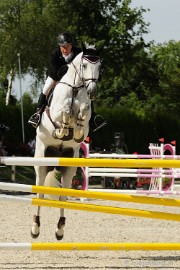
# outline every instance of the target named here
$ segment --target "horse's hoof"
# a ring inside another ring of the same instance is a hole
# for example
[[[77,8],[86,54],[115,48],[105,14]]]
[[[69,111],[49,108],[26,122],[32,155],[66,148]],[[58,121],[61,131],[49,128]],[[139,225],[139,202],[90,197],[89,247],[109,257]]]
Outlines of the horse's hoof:
[[[78,139],[79,138],[74,138],[74,141],[78,143],[80,143],[84,141],[84,135],[83,135]]]
[[[65,223],[66,218],[64,217],[60,217],[59,222],[58,220],[57,228],[55,232],[56,239],[58,240],[62,240],[64,235],[64,231]]]
[[[31,237],[35,239],[36,237],[37,239],[40,233],[36,234],[34,234],[31,230]]]
[[[56,238],[58,241],[62,240],[64,235],[58,235],[56,232],[55,234]]]
[[[33,219],[33,223],[31,229],[31,237],[33,238],[37,238],[39,236],[40,232],[40,217],[35,215],[34,215]]]

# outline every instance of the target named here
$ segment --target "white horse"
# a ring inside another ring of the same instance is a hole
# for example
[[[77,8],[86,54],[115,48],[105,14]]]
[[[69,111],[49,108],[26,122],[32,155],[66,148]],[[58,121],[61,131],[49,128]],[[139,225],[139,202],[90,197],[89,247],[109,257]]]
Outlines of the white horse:
[[[52,99],[49,108],[44,111],[42,117],[41,122],[37,130],[36,140],[35,157],[79,157],[79,151],[81,142],[87,137],[89,130],[89,122],[91,115],[91,100],[94,99],[97,93],[97,86],[101,63],[98,51],[94,47],[88,48],[84,47],[82,52],[76,56],[72,62],[68,66],[68,71],[54,89]],[[36,185],[44,186],[46,180],[50,180],[48,185],[54,186],[56,169],[60,169],[62,174],[61,181],[61,186],[64,188],[71,188],[72,179],[76,172],[77,167],[62,167],[56,168],[41,166],[35,166],[36,176]],[[31,233],[32,238],[38,238],[40,231],[40,206],[38,206],[37,213],[34,215]],[[60,216],[55,233],[57,240],[61,240],[63,238],[65,222],[64,209],[60,209]],[[44,194],[37,194],[37,198],[44,198]],[[66,200],[66,197],[57,197],[61,200]]]

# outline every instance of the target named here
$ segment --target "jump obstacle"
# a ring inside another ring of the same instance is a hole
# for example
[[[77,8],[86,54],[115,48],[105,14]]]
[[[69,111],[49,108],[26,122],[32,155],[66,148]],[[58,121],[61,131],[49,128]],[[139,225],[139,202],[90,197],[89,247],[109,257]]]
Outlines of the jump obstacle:
[[[106,177],[111,177],[115,178],[124,177],[147,178],[151,179],[149,190],[153,192],[155,191],[159,191],[159,194],[162,194],[162,191],[170,191],[172,192],[174,184],[174,179],[179,177],[179,170],[173,168],[172,170],[168,169],[165,170],[161,168],[145,169],[136,169],[136,170],[128,168],[129,169],[103,168],[104,169],[99,168],[81,167],[84,178],[82,189],[89,190],[96,190],[94,189],[89,189],[89,177],[95,176]],[[157,159],[176,158],[177,156],[175,155],[176,151],[176,147],[174,145],[161,143],[160,146],[158,144],[150,143],[149,147],[150,155],[140,155],[135,153],[130,155],[128,154],[121,154],[113,153],[109,154],[99,153],[90,153],[89,148],[89,144],[82,141],[81,148],[83,150],[85,158],[117,158],[115,159],[122,158],[150,158]],[[169,184],[163,187],[163,178],[170,178]],[[124,190],[115,189],[117,193],[124,193]],[[127,192],[133,194],[137,192],[133,190],[132,191],[126,190]],[[102,192],[110,192],[106,187]],[[170,152],[170,155],[164,155],[165,151]],[[144,194],[147,194],[147,191],[143,191]]]
[[[0,250],[18,249],[23,250],[125,250],[123,251],[132,250],[180,250],[180,243],[0,243]],[[176,214],[131,209],[114,207],[108,207],[96,205],[73,203],[38,199],[20,198],[12,196],[1,196],[1,199],[12,200],[20,201],[18,200],[29,202],[33,205],[47,206],[52,207],[81,210],[86,211],[101,212],[115,214],[121,214],[125,215],[168,220],[180,221],[180,216]],[[37,160],[40,166],[88,166],[97,167],[97,165],[101,167],[138,167],[147,168],[155,166],[154,159],[152,163],[151,160],[121,160],[121,162],[113,160],[107,160],[103,159],[102,161],[96,162],[98,160],[87,159],[91,161],[87,163],[87,160],[77,159],[72,161],[72,160],[64,158],[37,158],[33,161],[34,158],[18,158],[18,163],[16,158],[5,157],[0,159],[0,164],[11,165],[25,165],[32,166],[37,165]],[[80,191],[70,190],[58,189],[58,195],[75,196],[81,197],[81,192],[82,192],[82,197],[95,196],[92,198],[103,199],[107,199],[109,195],[109,200],[115,200],[116,196],[121,196],[118,194],[106,194],[98,192],[94,192],[98,194],[92,194],[93,192],[87,191]],[[147,201],[142,203],[153,204],[158,204],[162,205],[175,206],[179,207],[180,201],[178,200],[155,198],[150,198],[144,197]],[[180,168],[180,163],[176,160],[155,160],[156,164],[156,167],[171,168]],[[28,186],[29,192],[52,194],[57,194],[57,188],[42,187],[34,186]],[[144,198],[142,197],[125,195],[116,200],[140,203],[139,198]],[[14,186],[15,190],[28,191],[24,184],[20,187]],[[179,156],[176,156],[175,159],[179,159]],[[7,185],[3,187],[7,190]],[[78,192],[78,195],[74,192]],[[0,188],[3,189],[2,185]],[[12,185],[10,189],[12,190]]]
[[[0,250],[28,250],[33,251],[40,250],[44,251],[49,250],[53,251],[58,250],[79,251],[84,250],[93,251],[97,250],[102,251],[108,250],[109,251],[134,251],[161,250],[180,250],[180,243],[124,243],[110,243],[106,242],[92,243],[76,243],[70,242],[72,243],[0,243]],[[112,213],[118,214],[114,209],[118,209],[126,215],[140,216],[143,217],[156,218],[180,221],[179,215],[148,211],[137,210],[129,209],[124,209],[108,207],[102,207],[101,205],[98,212]],[[38,205],[54,207],[61,207],[70,209],[70,204],[71,204],[72,208],[73,209],[89,211],[96,211],[95,205],[88,205],[82,204],[82,209],[79,208],[79,204],[67,203],[66,204],[58,201],[42,200],[38,199],[29,199],[29,203],[32,200],[32,205]],[[52,194],[56,194],[59,189],[55,188],[43,187],[31,186],[33,192],[42,192],[42,188],[46,193]],[[66,191],[70,192],[68,194],[73,196],[78,195],[80,198],[80,195],[84,196],[83,193],[90,194],[95,198],[95,192],[83,191],[77,191],[68,189],[60,189],[62,195]],[[98,194],[98,198],[102,196],[102,198],[108,197],[111,200],[120,195],[116,194],[103,194]],[[16,184],[16,190],[29,190],[26,188],[24,189],[25,185],[21,185],[18,188]],[[27,198],[18,198],[11,196],[16,200],[27,201]],[[177,201],[177,205],[179,206],[179,201]],[[78,208],[74,207],[78,204]],[[67,205],[69,207],[64,207]]]
[[[142,210],[133,209],[125,208],[114,207],[97,205],[93,204],[88,204],[80,203],[68,202],[51,200],[32,198],[19,197],[11,196],[1,196],[0,199],[4,201],[25,202],[35,206],[40,206],[49,207],[60,208],[78,210],[82,211],[97,212],[111,214],[117,214],[122,215],[139,217],[166,220],[176,221],[180,221],[180,215],[178,214],[174,214],[161,212]]]
[[[107,189],[94,188],[93,190],[92,188],[87,190],[92,191],[101,192],[110,193],[127,194],[133,195],[137,194],[135,195],[180,195],[180,191],[172,191],[167,190],[163,191],[162,189],[162,191],[156,190],[128,190]]]
[[[50,158],[42,157],[44,158],[38,157],[40,158],[26,157],[4,157],[0,158],[0,164],[7,165],[30,166],[62,166],[69,167],[67,166],[82,167],[110,167],[119,168],[123,167],[142,168],[150,168],[154,167],[165,168],[180,168],[180,156],[174,156],[172,159],[172,157],[168,159],[163,160],[163,159],[128,159],[103,159],[81,158],[53,158],[55,157]]]
[[[84,243],[78,243],[70,242],[68,243],[0,243],[0,250],[26,250],[35,251],[40,250],[44,251],[49,250],[53,251],[57,250],[80,251],[84,250],[93,251],[98,251],[96,250],[103,251],[137,251],[158,250],[180,250],[180,243],[135,243],[137,242],[131,243],[110,243],[106,242]]]
[[[4,183],[0,183],[0,189],[3,190],[17,191],[33,193],[49,194],[53,195],[66,196],[82,198],[97,199],[115,201],[120,201],[136,203],[145,204],[150,204],[167,206],[174,207],[180,207],[180,200],[166,198],[156,198],[144,196],[136,196],[125,194],[118,194],[99,192],[93,191],[89,191],[75,190],[71,189],[50,187],[42,186],[28,185],[20,184]],[[180,194],[178,191],[176,195]]]
[[[81,250],[95,251],[99,250],[116,251],[130,251],[165,250],[180,250],[180,243],[122,243],[110,243],[106,242],[92,243],[76,243],[70,242],[72,243],[0,243],[0,250],[28,250],[32,251],[41,250],[43,251],[48,250],[56,250],[83,251]],[[7,189],[9,185],[11,190],[16,190],[36,193],[37,192],[49,194],[55,194],[62,195],[83,197],[85,196],[91,198],[114,200],[137,202],[142,203],[141,199],[145,200],[144,203],[156,204],[172,206],[180,206],[180,200],[143,197],[132,196],[116,194],[109,194],[101,192],[95,192],[85,191],[66,189],[24,185],[16,184],[1,183],[0,189]],[[7,196],[6,199],[11,200],[11,197],[14,199],[12,200],[29,202],[33,205],[37,205],[71,209],[74,209],[86,211],[101,212],[115,214],[123,214],[132,216],[137,216],[149,218],[165,219],[170,220],[180,221],[180,216],[175,214],[170,214],[158,212],[146,211],[130,209],[125,209],[114,207],[97,206],[93,205],[81,204],[47,200],[36,199],[32,199],[21,197],[20,198],[12,196]],[[3,196],[3,200],[5,199]]]
[[[102,251],[108,250],[109,251],[129,251],[166,250],[180,250],[180,243],[122,243],[110,243],[106,242],[92,243],[76,243],[70,242],[72,243],[0,243],[0,250],[28,250],[33,251],[40,250],[44,251],[49,250],[58,250],[79,251],[84,250],[93,251],[97,250]],[[104,199],[116,201],[124,201],[140,203],[158,204],[162,205],[171,206],[180,206],[180,200],[168,199],[154,198],[133,196],[116,194],[108,194],[101,192],[95,192],[67,189],[46,187],[21,185],[19,184],[1,183],[0,188],[3,189],[7,189],[8,187],[12,190],[31,192],[36,193],[36,192],[49,194],[84,197],[100,199]],[[112,207],[108,207],[95,205],[73,203],[38,199],[33,199],[21,197],[20,198],[12,196],[0,196],[1,199],[17,201],[22,201],[31,203],[32,205],[36,205],[70,209],[81,210],[86,211],[101,212],[113,214],[121,214],[130,216],[134,216],[169,220],[180,221],[180,215],[159,212],[147,211],[132,209]]]
[[[0,200],[13,201],[17,201],[15,202],[22,201],[28,203],[32,205],[50,207],[70,209],[85,211],[95,212],[99,212],[111,214],[117,214],[129,216],[133,216],[147,218],[151,218],[167,220],[180,221],[180,214],[174,214],[161,212],[123,208],[90,204],[79,203],[59,201],[55,200],[51,200],[32,198],[9,196],[1,195]],[[122,201],[147,204],[156,204],[168,206],[179,207],[180,205],[180,200],[159,198],[155,198],[136,196],[125,195],[105,193],[101,192],[79,191],[70,189],[54,188],[49,187],[33,186],[29,186],[29,189],[26,185],[22,185],[16,184],[18,185],[14,185],[14,188],[23,191],[38,193],[41,193],[59,195],[90,198],[111,200],[116,201]],[[2,189],[6,189],[9,187],[5,184],[1,184]],[[13,185],[11,183],[9,188],[13,189]]]
[[[145,190],[141,193],[148,194],[163,194],[170,194],[169,191],[173,193],[174,179],[180,177],[180,169],[165,169],[159,168],[147,169],[137,169],[127,168],[125,169],[121,167],[117,169],[118,168],[109,168],[111,167],[101,168],[93,166],[93,168],[89,167],[81,167],[84,180],[82,186],[81,190],[95,190],[88,188],[89,184],[89,177],[95,176],[119,178],[120,177],[132,177],[140,179],[141,178],[150,178],[151,180],[149,190]],[[89,152],[89,144],[82,142],[81,145],[81,149],[83,150],[85,158],[90,158],[95,157],[96,159],[102,158],[106,158],[108,157],[112,159],[127,158],[155,158],[155,159],[159,158],[170,159],[178,158],[180,157],[175,155],[176,151],[176,147],[170,144],[165,144],[161,143],[160,146],[157,144],[150,143],[149,150],[150,148],[150,155],[128,154],[118,154],[114,153],[110,154],[94,153],[93,154]],[[168,184],[164,188],[162,182],[163,178],[167,178],[171,179]],[[137,194],[140,192],[133,190],[126,190],[128,194]],[[115,189],[117,193],[125,193],[124,190]],[[15,179],[14,169],[12,167],[12,180]],[[170,153],[170,155],[164,155],[163,153],[168,150]],[[107,192],[110,191],[106,188],[107,189],[103,189],[103,192]],[[16,165],[12,165],[13,167]]]

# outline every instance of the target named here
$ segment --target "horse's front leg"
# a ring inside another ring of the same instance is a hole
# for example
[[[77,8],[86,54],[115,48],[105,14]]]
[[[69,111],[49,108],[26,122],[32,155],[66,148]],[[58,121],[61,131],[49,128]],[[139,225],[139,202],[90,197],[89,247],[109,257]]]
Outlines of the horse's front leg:
[[[75,175],[76,171],[77,168],[73,167],[66,167],[68,168],[63,168],[63,176],[61,177],[62,187],[63,188],[71,188],[72,180],[73,176]],[[55,234],[57,240],[62,240],[63,236],[64,236],[64,232],[65,222],[66,219],[64,215],[64,210],[62,207],[60,210],[60,218],[58,222],[57,227]],[[60,199],[61,201],[65,201],[67,200],[67,196],[61,196]]]
[[[71,106],[72,100],[73,99],[69,98],[65,100],[64,105],[62,111],[62,120],[61,127],[54,130],[53,135],[54,138],[63,139],[64,136],[68,136],[69,134],[69,127],[71,116]]]
[[[32,238],[37,238],[39,236],[40,232],[40,206],[38,206],[37,212],[33,217],[33,221],[31,230],[31,234]],[[43,199],[44,197],[41,193],[42,197],[41,197],[39,193],[39,198]]]
[[[36,214],[33,217],[33,221],[31,230],[31,234],[32,238],[37,238],[39,236],[40,232],[40,206],[38,206]],[[44,180],[47,173],[47,168],[45,167],[35,167],[36,175],[36,185],[44,186]],[[42,199],[44,198],[44,194],[37,194],[37,198]]]
[[[87,116],[90,108],[89,104],[85,103],[82,103],[80,107],[79,112],[77,116],[77,120],[75,129],[74,130],[74,140],[78,143],[82,142],[84,139],[84,127],[86,123],[85,123],[87,120]]]

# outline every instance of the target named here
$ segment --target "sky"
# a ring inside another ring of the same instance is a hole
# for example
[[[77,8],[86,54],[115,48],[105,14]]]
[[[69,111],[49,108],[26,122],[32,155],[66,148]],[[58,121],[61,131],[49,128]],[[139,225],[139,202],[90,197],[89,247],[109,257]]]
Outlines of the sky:
[[[148,28],[150,32],[144,36],[145,40],[146,41],[150,41],[154,40],[155,44],[160,43],[168,42],[170,40],[180,41],[180,0],[132,0],[132,7],[142,7],[146,9],[150,8],[150,11],[145,12],[143,17],[145,22],[149,22],[150,24]]]
[[[180,0],[132,0],[131,7],[142,7],[146,9],[151,9],[144,14],[144,21],[150,23],[148,27],[149,33],[144,36],[145,41],[148,42],[154,40],[155,44],[167,42],[170,40],[180,41]],[[22,80],[22,94],[27,91],[28,91],[32,82],[32,78],[26,75],[26,78]],[[16,95],[17,99],[20,99],[20,93],[15,90],[19,88],[19,79],[17,79],[13,82],[12,91],[12,95]]]

